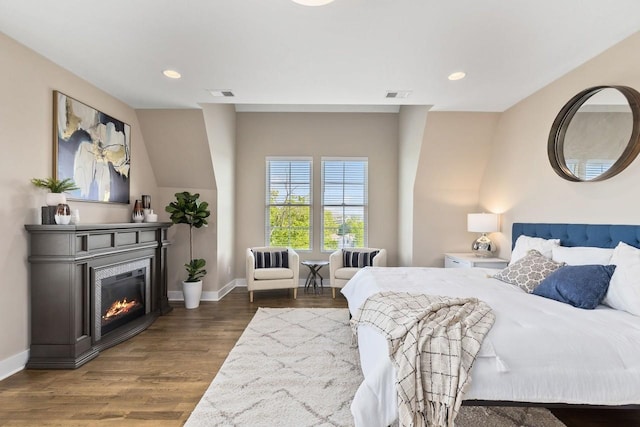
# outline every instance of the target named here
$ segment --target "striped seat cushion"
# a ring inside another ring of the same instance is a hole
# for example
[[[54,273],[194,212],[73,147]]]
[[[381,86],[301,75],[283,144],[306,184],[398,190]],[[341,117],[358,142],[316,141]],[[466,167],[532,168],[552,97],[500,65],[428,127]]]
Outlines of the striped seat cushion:
[[[378,250],[369,252],[355,251],[351,251],[343,250],[343,267],[351,267],[362,268],[368,266],[372,266],[374,257],[380,252]]]
[[[256,269],[261,268],[289,268],[288,255],[288,251],[253,251],[255,261],[254,266]]]

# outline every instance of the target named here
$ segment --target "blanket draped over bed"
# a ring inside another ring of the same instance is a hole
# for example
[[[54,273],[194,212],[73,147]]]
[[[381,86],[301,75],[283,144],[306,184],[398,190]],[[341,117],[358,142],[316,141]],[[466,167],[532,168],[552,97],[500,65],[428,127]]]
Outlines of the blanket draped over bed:
[[[359,324],[369,324],[386,336],[389,346],[389,355],[397,371],[397,386],[400,426],[443,426],[452,427],[461,404],[464,392],[471,381],[469,372],[485,336],[493,325],[495,317],[487,304],[475,298],[456,298],[399,292],[380,292],[369,297],[352,320],[352,327],[355,336]]]

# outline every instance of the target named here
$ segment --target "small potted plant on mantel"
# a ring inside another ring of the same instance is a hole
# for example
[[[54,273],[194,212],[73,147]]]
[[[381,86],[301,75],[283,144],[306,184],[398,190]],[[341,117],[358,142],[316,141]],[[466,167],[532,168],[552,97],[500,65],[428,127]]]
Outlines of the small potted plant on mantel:
[[[78,189],[73,180],[69,178],[63,180],[59,180],[55,178],[44,178],[46,179],[33,178],[30,182],[37,187],[47,189],[51,192],[46,194],[45,202],[47,206],[55,206],[66,203],[66,197],[65,192]]]
[[[208,273],[205,269],[206,263],[205,259],[193,259],[193,229],[202,227],[208,224],[207,219],[210,215],[208,208],[208,203],[199,201],[199,193],[192,194],[186,191],[184,192],[175,193],[176,200],[166,206],[165,211],[169,213],[171,221],[175,224],[185,224],[189,225],[189,263],[184,265],[188,276],[186,280],[182,282],[185,305],[187,309],[198,308],[202,291],[202,278]]]

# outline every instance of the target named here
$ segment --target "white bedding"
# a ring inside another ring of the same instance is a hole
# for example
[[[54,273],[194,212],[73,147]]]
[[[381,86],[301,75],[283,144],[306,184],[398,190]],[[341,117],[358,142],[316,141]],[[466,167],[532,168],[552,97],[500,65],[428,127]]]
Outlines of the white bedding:
[[[485,339],[471,372],[472,383],[464,399],[502,401],[612,405],[640,404],[640,317],[602,306],[594,310],[583,310],[559,302],[528,294],[516,287],[488,277],[494,270],[476,268],[466,269],[368,267],[359,271],[342,290],[348,301],[350,311],[353,315],[370,295],[385,290],[392,290],[459,297],[476,297],[490,305],[496,316],[495,324]],[[358,331],[358,342],[362,369],[365,379],[358,390],[351,407],[356,426],[389,426],[397,417],[397,406],[394,385],[395,372],[388,357],[386,340],[370,327],[361,326]]]

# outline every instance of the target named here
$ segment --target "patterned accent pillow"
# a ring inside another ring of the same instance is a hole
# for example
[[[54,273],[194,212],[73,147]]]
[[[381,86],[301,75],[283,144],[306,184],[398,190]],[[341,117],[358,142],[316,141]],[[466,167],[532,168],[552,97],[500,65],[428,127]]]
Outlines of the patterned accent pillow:
[[[374,257],[380,252],[378,250],[370,252],[354,251],[349,251],[343,250],[343,267],[353,267],[362,268],[368,266],[372,266]]]
[[[515,285],[530,293],[550,274],[566,264],[564,262],[558,263],[546,257],[536,250],[530,250],[525,256],[496,274],[492,277],[510,284]]]
[[[288,257],[288,251],[253,251],[255,261],[254,266],[256,268],[289,268]]]

